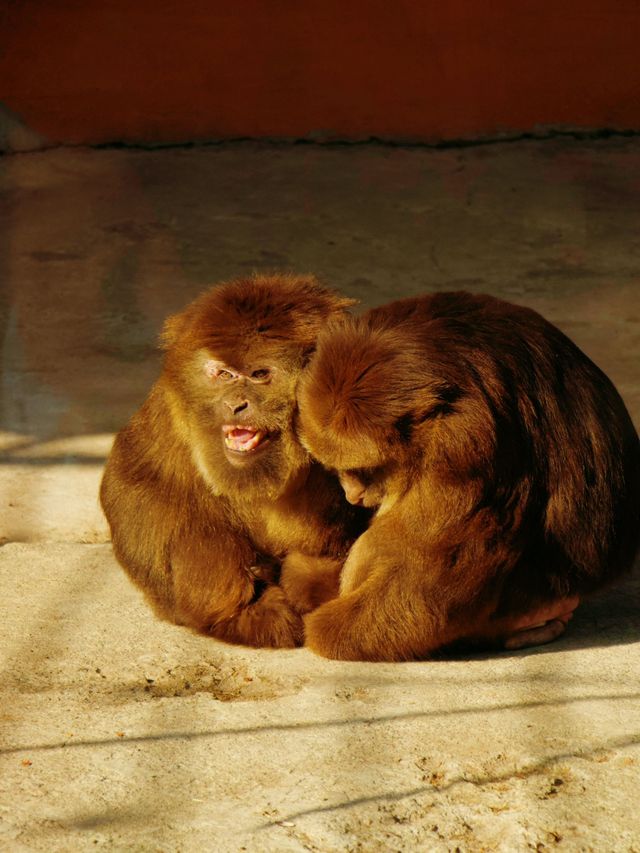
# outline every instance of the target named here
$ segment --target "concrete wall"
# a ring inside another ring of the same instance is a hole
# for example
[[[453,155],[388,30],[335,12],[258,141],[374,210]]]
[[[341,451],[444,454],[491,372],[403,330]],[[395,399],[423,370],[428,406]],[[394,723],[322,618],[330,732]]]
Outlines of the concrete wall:
[[[640,7],[636,0],[398,0],[171,0],[20,0],[0,0],[0,145],[16,150],[54,143],[174,142],[246,137],[425,140],[485,137],[550,127],[640,129]]]

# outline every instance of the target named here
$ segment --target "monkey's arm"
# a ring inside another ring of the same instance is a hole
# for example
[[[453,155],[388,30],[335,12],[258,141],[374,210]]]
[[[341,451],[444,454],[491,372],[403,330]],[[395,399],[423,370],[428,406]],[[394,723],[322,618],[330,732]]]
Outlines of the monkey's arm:
[[[402,533],[402,519],[376,518],[371,527],[354,545],[343,568],[340,597],[323,605],[305,617],[306,644],[318,653],[331,658],[359,660],[404,660],[427,657],[438,649],[455,644],[517,649],[552,641],[564,632],[567,623],[579,600],[576,595],[560,598],[550,595],[533,598],[528,612],[508,613],[496,619],[494,614],[502,582],[501,572],[516,556],[506,545],[506,550],[496,549],[491,526],[484,517],[477,519],[477,527],[467,518],[464,530],[454,530],[439,536],[432,528],[416,549],[408,545],[408,536],[392,535],[392,530]]]
[[[173,542],[171,549],[171,565],[174,581],[175,609],[175,621],[225,641],[260,647],[294,647],[302,642],[302,627],[300,618],[288,603],[282,590],[277,586],[254,582],[256,555],[249,541],[239,532],[228,527],[215,535],[200,538],[188,531]]]
[[[495,621],[490,610],[482,601],[459,609],[450,617],[446,616],[446,590],[434,590],[432,598],[440,604],[430,609],[398,580],[388,576],[383,584],[374,574],[374,579],[341,597],[327,603],[305,617],[306,644],[316,652],[330,658],[357,660],[405,660],[425,657],[439,649],[452,644],[457,646],[517,650],[553,642],[563,634],[580,600],[577,596],[559,599],[534,607],[524,615],[505,616]]]
[[[234,525],[217,499],[211,498],[204,512],[200,501],[184,498],[178,489],[160,489],[152,479],[132,482],[114,454],[108,463],[101,491],[102,503],[111,527],[114,551],[118,560],[148,599],[158,616],[228,642],[259,646],[291,647],[300,644],[302,636],[301,620],[287,602],[280,587],[266,585],[256,578],[256,567],[260,567],[259,557],[246,534]]]

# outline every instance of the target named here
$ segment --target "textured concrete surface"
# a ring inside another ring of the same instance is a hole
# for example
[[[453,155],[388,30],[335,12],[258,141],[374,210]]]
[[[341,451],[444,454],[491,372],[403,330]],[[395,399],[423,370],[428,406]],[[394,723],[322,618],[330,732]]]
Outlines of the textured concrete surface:
[[[311,270],[368,306],[423,290],[463,288],[488,292],[534,307],[563,328],[615,381],[638,425],[640,416],[640,145],[632,139],[594,143],[558,141],[435,151],[415,148],[238,145],[156,152],[64,150],[1,159],[0,262],[2,335],[0,504],[0,846],[2,850],[323,851],[640,851],[640,817],[636,805],[640,779],[640,586],[634,580],[582,606],[562,641],[528,652],[405,665],[342,664],[321,660],[305,650],[273,652],[227,647],[155,620],[113,559],[96,499],[100,471],[113,434],[143,398],[159,367],[154,341],[163,318],[212,282],[255,269]]]

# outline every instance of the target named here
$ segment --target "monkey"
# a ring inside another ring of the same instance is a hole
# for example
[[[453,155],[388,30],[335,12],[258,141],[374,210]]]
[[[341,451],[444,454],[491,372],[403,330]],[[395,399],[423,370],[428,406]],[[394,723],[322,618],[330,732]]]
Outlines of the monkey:
[[[631,568],[640,540],[640,442],[626,407],[610,380],[567,336],[534,311],[488,296],[459,292],[443,292],[399,300],[356,317],[333,321],[320,334],[315,352],[299,383],[297,427],[301,441],[316,460],[339,476],[349,502],[376,510],[368,528],[354,543],[343,566],[334,559],[291,553],[283,562],[281,584],[305,620],[305,645],[324,657],[349,660],[398,661],[429,658],[459,646],[490,643],[512,633],[507,649],[536,643],[535,613],[558,612],[554,627],[543,627],[536,640],[543,642],[561,633],[578,601],[616,580]],[[512,635],[528,623],[533,630],[523,642]]]
[[[343,314],[354,301],[324,287],[312,276],[256,275],[220,284],[202,294],[182,311],[166,320],[161,337],[164,358],[161,374],[142,405],[116,437],[101,482],[100,499],[110,527],[115,556],[160,617],[225,642],[267,647],[294,647],[302,642],[302,620],[277,584],[280,561],[289,550],[343,561],[350,545],[366,527],[366,512],[347,503],[336,479],[311,458],[297,440],[293,428],[296,383],[314,347],[317,335],[324,322]]]

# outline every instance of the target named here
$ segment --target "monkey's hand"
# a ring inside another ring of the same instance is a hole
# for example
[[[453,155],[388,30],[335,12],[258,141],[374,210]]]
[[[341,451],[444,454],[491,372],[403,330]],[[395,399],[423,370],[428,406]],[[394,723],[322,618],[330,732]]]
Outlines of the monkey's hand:
[[[303,614],[312,611],[324,603],[338,596],[342,561],[324,557],[313,557],[297,552],[293,552],[286,557],[282,565],[280,583],[288,600],[293,608],[299,613]]]
[[[268,559],[260,557],[256,564],[248,567],[247,571],[249,575],[253,580],[260,581],[267,584],[277,584],[278,580],[279,570],[278,564],[274,561],[269,561]]]
[[[301,645],[303,640],[303,626],[301,616],[292,609],[283,592],[278,586],[268,586],[257,600],[242,609],[230,619],[220,620],[210,628],[211,635],[228,642],[247,644],[258,647],[290,648]]]

